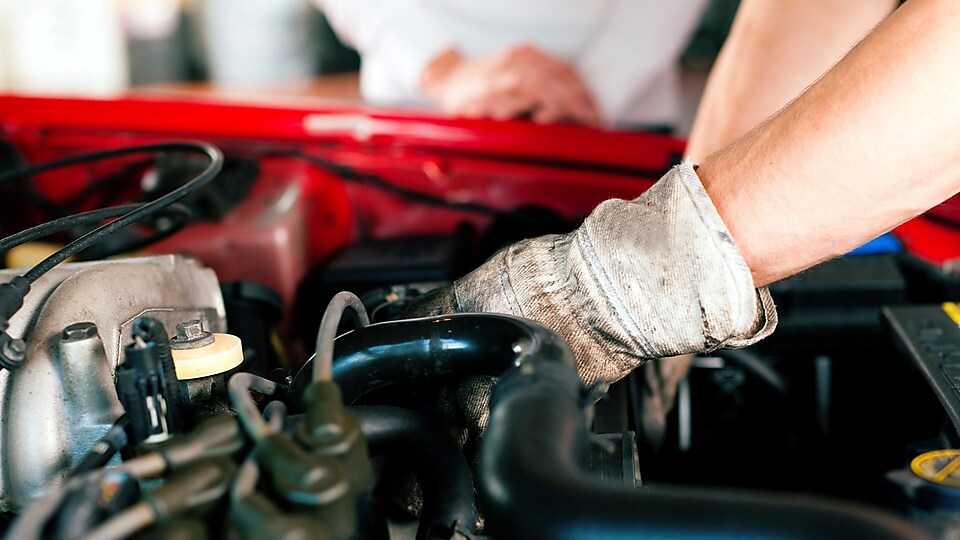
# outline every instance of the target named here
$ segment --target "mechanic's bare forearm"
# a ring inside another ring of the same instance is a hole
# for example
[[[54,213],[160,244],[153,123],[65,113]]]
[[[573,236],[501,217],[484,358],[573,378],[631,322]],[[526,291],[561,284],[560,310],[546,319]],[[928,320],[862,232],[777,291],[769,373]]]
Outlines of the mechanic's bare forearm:
[[[954,71],[960,62],[960,5],[953,0],[910,0],[885,21],[818,82],[771,119],[703,162],[699,172],[706,188],[743,253],[759,287],[843,253],[892,228],[954,194],[960,187],[960,144],[956,139],[956,126],[960,125],[960,79]]]
[[[709,78],[688,143],[687,153],[695,160],[700,160],[729,143],[780,109],[823,74],[894,9],[896,0],[777,0],[744,0],[740,5],[733,27]]]

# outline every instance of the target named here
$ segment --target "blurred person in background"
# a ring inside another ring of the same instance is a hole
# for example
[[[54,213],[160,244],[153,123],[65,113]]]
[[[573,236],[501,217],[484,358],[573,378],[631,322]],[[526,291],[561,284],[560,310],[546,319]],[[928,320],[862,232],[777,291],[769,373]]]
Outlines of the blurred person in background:
[[[528,117],[540,123],[566,122],[660,128],[674,125],[680,112],[678,59],[704,11],[708,0],[527,0],[520,2],[501,0],[315,0],[340,38],[361,53],[361,93],[365,100],[378,105],[429,105],[454,116],[501,119]]]

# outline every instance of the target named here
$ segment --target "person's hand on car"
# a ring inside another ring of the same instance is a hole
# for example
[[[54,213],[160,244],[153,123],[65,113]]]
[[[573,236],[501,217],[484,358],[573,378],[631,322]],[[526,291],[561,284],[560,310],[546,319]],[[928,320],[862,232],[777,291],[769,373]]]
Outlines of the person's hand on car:
[[[473,59],[465,58],[455,50],[449,50],[433,60],[424,71],[421,79],[424,91],[445,113],[468,118],[490,118],[500,120],[527,117],[538,123],[553,123],[566,121],[591,125],[599,123],[599,112],[589,89],[574,68],[532,46],[524,45],[490,55]]]

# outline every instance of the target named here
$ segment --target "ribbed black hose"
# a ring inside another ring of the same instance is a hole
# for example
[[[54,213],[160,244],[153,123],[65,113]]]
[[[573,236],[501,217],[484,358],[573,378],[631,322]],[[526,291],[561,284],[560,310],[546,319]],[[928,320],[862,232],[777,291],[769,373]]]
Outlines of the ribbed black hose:
[[[412,465],[423,495],[423,508],[417,535],[418,540],[430,538],[449,538],[454,526],[461,531],[473,533],[477,517],[473,484],[469,467],[462,451],[452,440],[421,415],[403,408],[383,406],[359,406],[350,408],[358,419],[372,456],[397,457]]]
[[[825,539],[830,538],[910,539],[927,538],[923,532],[892,515],[852,503],[816,497],[730,490],[657,486],[635,490],[606,485],[585,476],[583,466],[589,442],[582,387],[570,357],[530,356],[503,374],[492,396],[490,423],[481,446],[480,472],[478,482],[486,515],[487,530],[495,539],[547,539],[706,538]]]

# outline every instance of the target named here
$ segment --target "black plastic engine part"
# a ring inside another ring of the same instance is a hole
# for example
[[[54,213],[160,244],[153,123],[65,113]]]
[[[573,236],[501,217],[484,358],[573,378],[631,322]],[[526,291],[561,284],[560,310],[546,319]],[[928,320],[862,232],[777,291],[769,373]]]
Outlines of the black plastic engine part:
[[[462,314],[406,320],[372,325],[339,337],[336,342],[333,376],[343,395],[344,403],[351,404],[368,392],[400,383],[436,382],[451,377],[473,375],[499,375],[520,357],[537,353],[544,343],[528,321],[516,317],[493,314]],[[300,396],[311,376],[312,365],[307,363],[293,381],[293,393]]]
[[[960,320],[960,305],[953,303],[948,303],[941,306],[906,306],[883,309],[884,319],[891,328],[895,343],[903,355],[916,365],[940,401],[957,434],[960,435],[960,329],[956,320]]]
[[[161,322],[148,317],[140,317],[133,325],[134,343],[124,348],[125,361],[118,366],[116,378],[117,393],[128,417],[127,433],[131,443],[138,444],[154,437],[164,438],[180,431],[182,424],[182,395],[169,347],[169,338]]]
[[[574,357],[559,337],[542,328],[531,331],[539,344],[534,353],[518,355],[514,366],[503,373],[491,399],[491,419],[481,450],[479,485],[490,534],[498,539],[599,538],[710,538],[727,537],[800,538],[864,538],[883,539],[928,538],[926,534],[892,515],[842,501],[731,490],[667,487],[633,490],[612,487],[589,478],[582,472],[589,441],[584,400],[584,388],[577,375]]]
[[[239,281],[220,284],[225,304],[227,323],[230,333],[240,338],[244,349],[244,361],[236,368],[224,374],[226,380],[234,373],[243,371],[267,378],[280,364],[272,340],[274,326],[283,315],[283,301],[279,294],[267,286],[252,281]]]
[[[831,260],[797,275],[772,284],[770,290],[778,307],[779,321],[776,335],[759,346],[762,351],[796,353],[806,350],[821,355],[826,350],[858,348],[862,342],[883,338],[883,328],[880,322],[880,310],[883,306],[903,304],[907,301],[907,282],[900,268],[896,254],[880,254],[845,257]]]
[[[424,498],[417,540],[457,538],[456,534],[465,532],[473,534],[477,518],[477,513],[472,478],[465,456],[449,437],[422,415],[403,408],[383,406],[360,406],[350,409],[356,414],[372,456],[387,456],[399,458],[413,467]]]
[[[260,174],[260,169],[257,160],[232,157],[225,160],[222,171],[208,187],[187,198],[183,202],[189,206],[199,220],[217,221],[222,219],[246,198]],[[202,165],[191,156],[172,154],[157,156],[155,174],[149,185],[142,185],[143,195],[149,200],[170,192],[182,185],[200,171]]]

